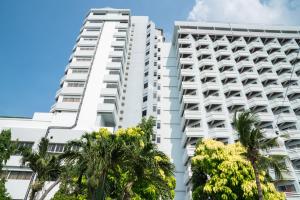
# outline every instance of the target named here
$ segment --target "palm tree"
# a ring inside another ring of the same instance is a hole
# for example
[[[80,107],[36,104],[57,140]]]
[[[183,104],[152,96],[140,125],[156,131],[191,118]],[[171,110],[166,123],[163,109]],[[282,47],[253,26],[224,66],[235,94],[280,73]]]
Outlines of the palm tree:
[[[121,200],[127,200],[132,198],[133,191],[140,193],[136,190],[146,190],[140,186],[142,185],[150,185],[154,186],[157,193],[156,199],[172,199],[172,190],[168,184],[166,180],[164,180],[160,173],[163,172],[164,176],[169,178],[174,176],[174,165],[170,162],[168,157],[162,152],[158,150],[156,144],[152,143],[151,139],[153,135],[153,126],[156,124],[152,117],[148,119],[143,118],[141,122],[138,126],[144,132],[143,143],[144,144],[142,148],[136,143],[131,143],[132,147],[129,149],[135,149],[135,151],[131,153],[131,157],[129,165],[127,166],[131,171],[131,178],[125,186],[121,196]],[[149,197],[144,197],[145,199],[149,199]],[[122,140],[126,142],[126,138]]]
[[[102,200],[105,199],[106,193],[108,190],[109,184],[107,180],[108,175],[109,171],[117,165],[122,165],[126,159],[126,151],[117,140],[115,135],[109,134],[107,130],[102,129],[98,132],[93,132],[90,134],[87,133],[82,136],[80,140],[75,140],[68,143],[66,150],[63,156],[62,156],[65,160],[67,165],[77,166],[76,168],[78,177],[77,182],[77,186],[75,192],[78,194],[83,188],[82,183],[82,179],[84,176],[87,180],[88,195],[88,199],[98,199]]]
[[[246,158],[250,161],[254,171],[255,175],[255,179],[258,191],[258,199],[261,200],[263,199],[263,194],[259,177],[260,170],[268,170],[269,167],[274,167],[276,174],[281,175],[280,171],[286,167],[283,163],[279,163],[278,160],[282,160],[284,158],[281,156],[265,156],[260,153],[260,151],[264,151],[274,147],[278,146],[277,141],[278,137],[266,138],[263,133],[259,126],[259,121],[255,115],[249,111],[244,111],[238,115],[235,112],[234,121],[233,119],[234,125],[239,137],[239,140],[246,149]]]
[[[32,149],[25,149],[21,151],[22,159],[22,164],[29,167],[35,174],[35,179],[32,185],[31,184],[31,189],[30,200],[32,200],[36,198],[36,194],[40,191],[41,191],[44,186],[46,181],[50,181],[56,180],[57,183],[61,170],[61,164],[60,160],[58,156],[50,153],[47,151],[48,149],[49,140],[46,138],[42,138],[39,144],[37,151],[33,151]]]

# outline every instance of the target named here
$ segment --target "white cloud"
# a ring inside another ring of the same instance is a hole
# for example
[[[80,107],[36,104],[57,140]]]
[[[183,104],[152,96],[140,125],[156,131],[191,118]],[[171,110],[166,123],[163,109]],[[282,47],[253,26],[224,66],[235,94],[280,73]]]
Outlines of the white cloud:
[[[189,11],[188,20],[197,21],[210,21],[245,23],[275,24],[279,24],[290,25],[300,24],[300,1],[298,0],[234,0],[196,0],[194,6],[190,12]]]

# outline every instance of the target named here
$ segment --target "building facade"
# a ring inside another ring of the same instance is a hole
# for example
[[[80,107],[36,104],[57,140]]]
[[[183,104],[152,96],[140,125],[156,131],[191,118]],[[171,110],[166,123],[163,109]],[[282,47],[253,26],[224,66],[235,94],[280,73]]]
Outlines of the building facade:
[[[163,30],[156,27],[154,22],[144,16],[131,16],[129,9],[106,9],[91,9],[84,21],[60,83],[60,87],[55,96],[55,102],[49,113],[35,113],[33,118],[0,118],[0,129],[11,128],[13,140],[19,140],[21,145],[36,148],[41,137],[46,136],[50,139],[49,152],[59,153],[63,152],[65,142],[80,137],[84,132],[97,130],[101,127],[106,127],[113,131],[121,127],[135,126],[143,117],[154,116],[156,121],[153,140],[170,158],[175,165],[176,187],[176,200],[191,199],[191,163],[190,159],[194,152],[196,141],[200,138],[212,138],[227,143],[232,143],[237,139],[231,124],[234,111],[250,110],[256,113],[266,134],[270,136],[286,132],[290,137],[280,142],[280,146],[267,152],[271,154],[288,155],[286,162],[289,171],[283,174],[284,179],[277,184],[278,190],[286,192],[288,199],[300,199],[300,193],[300,79],[300,56],[299,52],[300,40],[300,27],[271,26],[194,22],[175,22],[173,37],[171,42],[165,42]],[[13,199],[24,199],[28,193],[28,186],[33,177],[31,170],[20,165],[20,155],[13,155],[4,168],[4,176],[8,179],[6,186]]]

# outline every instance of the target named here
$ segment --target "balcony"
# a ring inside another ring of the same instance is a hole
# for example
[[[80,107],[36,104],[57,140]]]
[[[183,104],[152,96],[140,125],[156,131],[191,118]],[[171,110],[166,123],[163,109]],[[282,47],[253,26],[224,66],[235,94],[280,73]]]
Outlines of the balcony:
[[[285,58],[286,56],[283,52],[279,51],[281,52],[274,52],[269,55],[269,57],[271,60],[279,58]]]
[[[269,149],[264,153],[267,153],[269,155],[280,155],[287,156],[288,154],[285,148],[286,147],[276,147]]]
[[[247,51],[243,50],[240,50],[234,53],[233,54],[234,59],[238,60],[236,59],[241,60],[237,58],[245,57],[249,57],[250,55],[251,54]]]
[[[184,48],[180,47],[178,50],[179,55],[180,53],[191,54],[194,52],[194,49],[190,48]]]
[[[289,63],[285,62],[280,62],[274,65],[275,72],[276,71],[277,71],[285,69],[292,69],[292,67]]]
[[[74,56],[93,56],[95,51],[96,50],[82,50],[78,49],[74,52]]]
[[[193,65],[194,63],[194,62],[193,58],[179,58],[179,63],[182,64],[189,64]]]
[[[269,122],[273,122],[274,121],[274,117],[273,114],[271,114],[267,112],[268,113],[256,113],[256,114],[258,118],[261,122],[267,122],[265,121]]]
[[[182,108],[180,109],[183,109],[184,104],[190,104],[188,103],[193,104],[199,103],[199,97],[190,95],[183,95],[181,105]]]
[[[83,67],[89,68],[91,65],[92,61],[80,61],[80,62],[75,60],[75,59],[70,63],[69,64],[70,68],[74,68]]]
[[[288,156],[289,156],[291,160],[299,160],[300,158],[300,148],[292,148],[294,149],[289,149],[287,150],[288,154]]]
[[[85,40],[81,38],[78,42],[77,45],[80,46],[96,46],[97,44],[97,39],[95,40]]]
[[[299,48],[296,42],[289,42],[287,43],[282,46],[282,50],[285,52],[287,52],[294,49],[299,49]]]
[[[278,77],[276,73],[270,72],[262,74],[261,73],[260,78],[261,82],[263,82],[267,80],[277,80]]]
[[[296,52],[294,53],[290,53],[292,54],[287,55],[287,60],[291,62],[292,62],[297,59],[300,59],[300,53]]]
[[[118,100],[119,99],[119,95],[118,90],[117,88],[102,88],[101,91],[101,96],[105,96],[114,97]]]
[[[203,128],[199,127],[197,128],[190,127],[186,127],[183,133],[181,141],[181,146],[184,148],[190,141],[192,139],[204,138],[206,135],[206,133]]]
[[[208,136],[214,139],[223,138],[230,138],[232,136],[232,132],[230,131],[226,128],[211,128],[210,130],[209,128],[208,135]]]
[[[201,55],[211,55],[212,54],[211,50],[207,49],[199,49],[197,52],[197,57]]]
[[[198,62],[199,66],[200,67],[206,65],[215,65],[216,64],[215,61],[214,61],[210,59],[203,59]]]
[[[202,84],[202,90],[203,92],[209,90],[218,90],[220,87],[220,85],[216,83],[209,82],[207,83]]]
[[[98,37],[100,34],[100,30],[96,31],[89,31],[83,30],[80,35],[82,37],[94,37],[92,36]]]
[[[206,39],[200,39],[196,41],[195,44],[196,46],[203,45],[210,45],[211,44],[210,40]]]
[[[279,81],[282,83],[288,81],[293,80],[297,81],[298,79],[298,78],[294,73],[291,77],[291,73],[286,73],[279,75]]]
[[[184,184],[187,185],[188,185],[192,176],[192,172],[190,167],[187,167],[186,171],[185,169],[184,178]]]
[[[244,67],[253,67],[254,65],[255,64],[251,61],[239,61],[241,62],[237,63],[237,68],[240,69]]]
[[[223,92],[226,93],[230,91],[240,91],[241,89],[241,85],[237,83],[228,83],[225,85],[223,85]]]
[[[224,122],[226,119],[225,114],[224,112],[216,111],[210,111],[212,112],[207,112],[206,114],[206,118],[208,122],[215,121],[223,120]]]
[[[195,147],[191,146],[187,146],[184,151],[183,157],[182,160],[185,166],[186,166],[189,159],[194,155],[195,151]]]
[[[123,57],[124,55],[124,51],[110,51],[109,53],[109,57]]]
[[[218,46],[228,46],[229,44],[230,43],[226,40],[218,40],[214,42],[213,47],[214,48]]]
[[[300,94],[300,86],[290,86],[287,92],[287,94],[288,96],[294,94]]]
[[[248,103],[249,107],[263,106],[267,106],[268,104],[268,100],[264,99],[266,98],[257,97],[253,97],[255,98],[250,98],[252,99],[248,100]]]
[[[297,100],[290,101],[291,107],[294,109],[299,109],[300,107],[300,99],[295,99]]]
[[[260,41],[254,41],[249,44],[248,45],[249,49],[258,48],[263,48],[264,46],[262,42]]]
[[[295,115],[290,113],[279,113],[281,114],[276,116],[277,120],[277,124],[290,123],[297,122],[297,119]]]
[[[234,60],[222,60],[218,62],[218,64],[220,67],[227,66],[233,66],[236,64],[232,61]]]
[[[178,38],[178,44],[190,44],[191,43],[189,38]]]
[[[181,130],[183,130],[183,129],[188,127],[189,128],[194,128],[192,127],[193,125],[192,121],[191,123],[192,124],[190,127],[189,124],[188,125],[189,121],[189,120],[198,121],[200,124],[201,116],[201,112],[198,110],[192,111],[194,110],[184,110],[183,117],[182,115],[181,122]],[[199,128],[200,127],[193,127],[195,128]],[[197,123],[196,121],[195,123]]]
[[[212,104],[221,104],[223,103],[223,99],[220,97],[212,96],[210,96],[204,99],[204,106],[206,106]]]
[[[64,87],[60,89],[56,92],[56,97],[58,97],[60,95],[83,95],[84,87]]]
[[[215,70],[204,70],[206,71],[201,71],[200,74],[200,79],[202,79],[206,77],[216,77],[217,73]]]
[[[283,90],[282,86],[276,85],[270,85],[265,87],[264,86],[265,93],[268,95],[272,93],[282,93],[284,92],[284,88]]]
[[[57,111],[70,111],[74,112],[78,111],[80,103],[81,102],[56,102],[51,108],[50,112]]]
[[[245,99],[242,97],[230,97],[226,99],[226,103],[227,107],[238,105],[245,105]]]
[[[225,71],[221,73],[220,74],[220,79],[222,80],[226,78],[236,78],[238,74],[234,71]]]
[[[105,103],[100,103],[99,105],[98,103],[97,111],[100,116],[100,124],[101,126],[110,127],[115,127],[117,123],[117,113],[116,109],[115,104]]]
[[[267,51],[271,49],[276,48],[280,49],[281,47],[281,46],[278,42],[272,41],[274,42],[269,42],[269,43],[265,45],[265,50]]]
[[[70,73],[72,74],[68,74],[66,75],[62,78],[60,83],[62,84],[65,81],[86,81],[87,79],[88,74],[84,73]]]
[[[261,92],[262,91],[262,87],[260,85],[256,84],[249,84],[245,86],[244,87],[244,91],[246,94],[250,92]]]
[[[235,40],[232,44],[231,42],[231,46],[232,48],[241,47],[245,47],[247,45],[245,41],[241,40],[243,41],[238,40],[236,42]]]
[[[257,79],[258,78],[258,74],[255,72],[244,72],[240,74],[241,80],[242,81],[248,79]]]
[[[192,69],[179,69],[179,75],[178,76],[182,78],[182,77],[186,76],[191,77],[195,76],[194,70]]]
[[[271,108],[282,107],[289,107],[290,105],[290,104],[287,98],[286,98],[284,102],[283,99],[284,98],[275,98],[277,99],[269,100],[269,101]]]
[[[122,70],[123,67],[121,62],[108,62],[106,65],[106,67],[107,69],[111,69]]]

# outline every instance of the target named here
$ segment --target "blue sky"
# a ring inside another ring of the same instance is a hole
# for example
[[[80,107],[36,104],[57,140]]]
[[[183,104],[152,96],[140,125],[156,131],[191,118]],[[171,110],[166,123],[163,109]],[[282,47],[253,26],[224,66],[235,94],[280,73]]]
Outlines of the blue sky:
[[[174,20],[228,21],[232,22],[278,24],[300,24],[300,1],[296,0],[185,0],[25,0],[0,0],[0,7],[0,67],[1,71],[0,86],[0,115],[19,116],[31,116],[35,112],[48,112],[54,101],[55,93],[59,86],[59,81],[62,76],[73,47],[84,17],[90,8],[99,7],[130,8],[133,15],[146,15],[169,35],[172,33]]]

